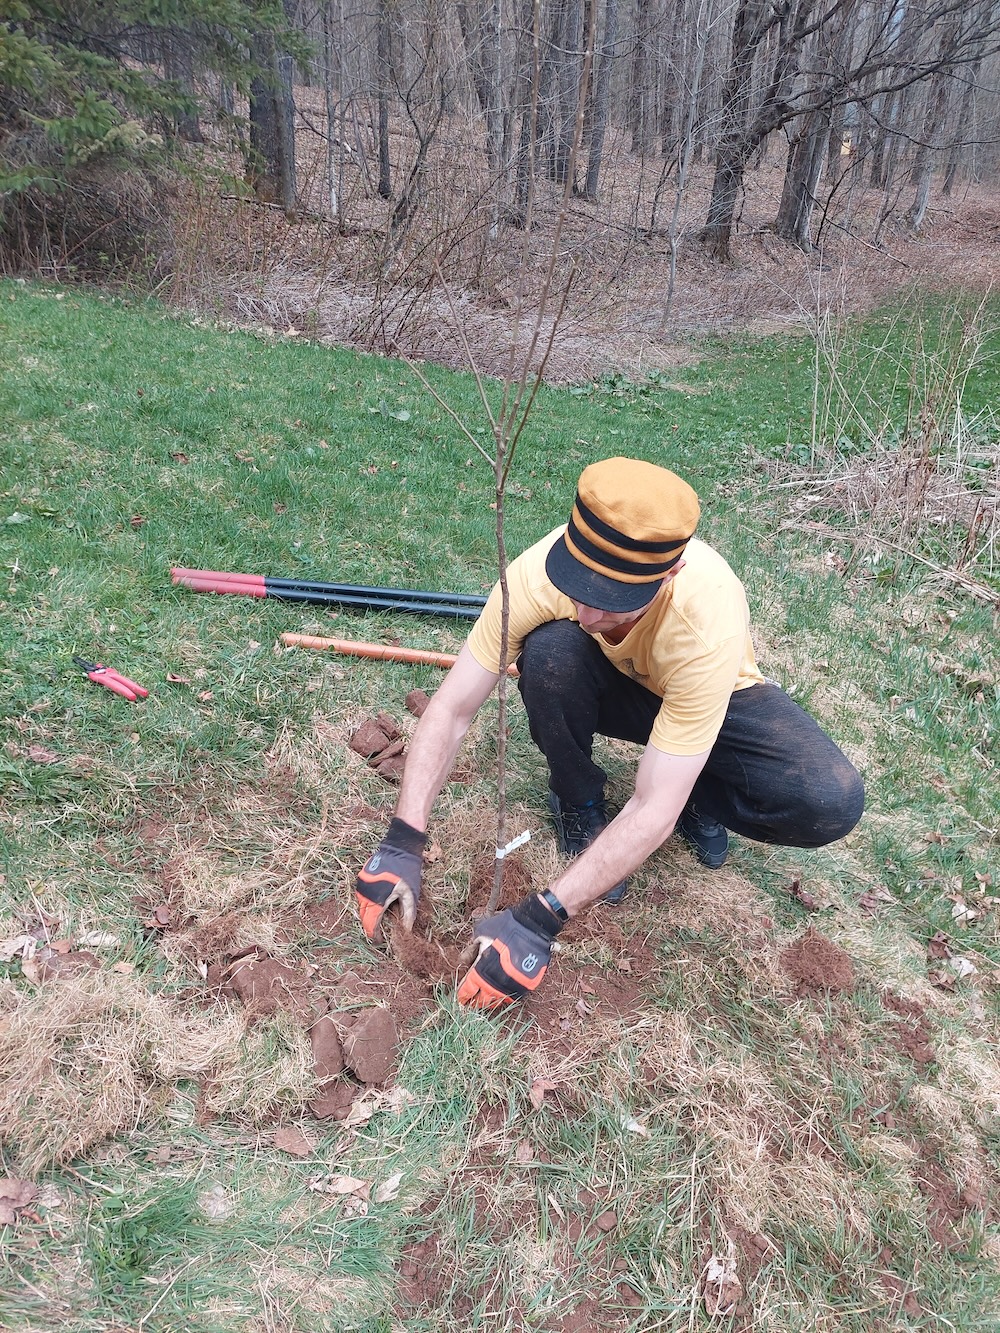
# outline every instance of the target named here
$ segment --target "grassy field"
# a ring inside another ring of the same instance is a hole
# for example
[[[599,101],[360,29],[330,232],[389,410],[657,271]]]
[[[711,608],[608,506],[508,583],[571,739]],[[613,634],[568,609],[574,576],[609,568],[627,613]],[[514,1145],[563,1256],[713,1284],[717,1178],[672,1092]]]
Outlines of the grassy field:
[[[997,534],[999,306],[961,320],[935,306],[822,338],[703,343],[693,368],[635,384],[619,378],[540,395],[512,473],[507,540],[514,552],[565,519],[581,466],[619,451],[675,467],[703,496],[704,530],[747,582],[761,666],[815,713],[862,769],[870,796],[863,824],[844,842],[816,853],[737,842],[725,869],[708,873],[673,839],[636,876],[627,902],[574,925],[541,993],[513,1016],[469,1016],[409,958],[370,949],[352,919],[352,874],[380,837],[395,794],[347,745],[355,726],[382,709],[409,733],[406,693],[436,687],[436,671],[276,648],[286,629],[454,651],[462,636],[451,622],[197,595],[171,586],[171,565],[472,592],[491,586],[494,564],[491,473],[404,365],[54,287],[0,283],[0,714],[0,1175],[0,1327],[30,1330],[364,1330],[761,1330],[996,1329],[1000,1324],[1000,942],[997,924]],[[443,944],[463,941],[493,853],[494,706],[479,716],[433,817],[425,934]],[[349,1119],[320,1118],[311,1024],[325,1011],[364,1016],[381,1005],[393,1015],[401,1040],[387,1086],[360,1088]],[[535,835],[510,868],[517,884],[543,886],[559,859],[545,821],[546,776],[515,701],[511,720],[512,827]],[[233,957],[250,948],[284,965],[280,1004],[218,990]],[[92,684],[70,662],[74,653],[110,664],[151,691],[133,705]],[[475,431],[484,427],[472,380],[425,367],[437,389]],[[627,797],[637,751],[605,745],[615,801]]]

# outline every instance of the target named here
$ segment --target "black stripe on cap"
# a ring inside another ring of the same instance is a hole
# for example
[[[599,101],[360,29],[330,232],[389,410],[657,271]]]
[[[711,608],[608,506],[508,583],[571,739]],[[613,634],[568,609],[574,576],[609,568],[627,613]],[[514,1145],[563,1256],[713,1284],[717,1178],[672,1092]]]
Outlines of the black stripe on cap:
[[[689,540],[689,536],[681,537],[672,537],[663,542],[642,541],[628,536],[598,517],[582,500],[578,491],[575,502],[575,508],[591,529],[620,548],[639,552],[660,553],[666,554]]]
[[[687,539],[675,540],[668,545],[648,543],[633,543],[643,549],[666,552],[673,549],[676,553],[666,560],[654,563],[636,561],[623,556],[615,556],[593,542],[578,528],[571,517],[567,530],[567,538],[583,554],[599,566],[627,576],[645,575],[651,579],[661,576],[674,566],[681,557]]]

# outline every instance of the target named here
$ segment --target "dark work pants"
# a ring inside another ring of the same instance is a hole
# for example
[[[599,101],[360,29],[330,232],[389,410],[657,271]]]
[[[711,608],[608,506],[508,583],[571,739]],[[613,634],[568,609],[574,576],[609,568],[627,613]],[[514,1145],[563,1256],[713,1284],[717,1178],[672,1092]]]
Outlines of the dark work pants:
[[[777,686],[766,682],[733,693],[723,725],[691,796],[699,811],[739,834],[765,843],[818,848],[847,834],[860,819],[864,801],[863,782],[853,766],[817,723]],[[595,641],[572,621],[554,621],[538,627],[527,636],[519,662],[519,683],[532,737],[549,763],[551,788],[564,802],[581,805],[603,794],[606,773],[591,758],[595,733],[645,745],[662,699],[617,669],[604,655]]]

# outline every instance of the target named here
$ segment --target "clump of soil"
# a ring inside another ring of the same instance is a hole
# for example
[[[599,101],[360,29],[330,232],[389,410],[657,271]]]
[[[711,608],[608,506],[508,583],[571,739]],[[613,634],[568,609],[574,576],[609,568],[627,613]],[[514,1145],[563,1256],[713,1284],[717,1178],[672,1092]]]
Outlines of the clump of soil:
[[[472,920],[485,914],[487,904],[493,888],[495,855],[487,850],[478,854],[473,863],[470,873],[467,907]],[[499,912],[514,906],[534,890],[533,880],[523,855],[514,853],[505,859],[502,889],[499,902],[494,911]]]
[[[966,1241],[962,1234],[961,1224],[967,1208],[953,1179],[941,1165],[929,1157],[923,1156],[917,1166],[917,1185],[926,1205],[928,1230],[932,1238],[945,1249],[954,1250],[962,1248]]]
[[[366,718],[352,734],[348,742],[351,749],[365,759],[380,776],[391,782],[399,782],[405,766],[405,741],[401,730],[393,718],[385,712],[379,712],[376,716]]]
[[[851,994],[855,987],[854,967],[848,955],[834,943],[811,927],[781,953],[781,964],[793,984],[795,996],[799,998],[829,993]]]

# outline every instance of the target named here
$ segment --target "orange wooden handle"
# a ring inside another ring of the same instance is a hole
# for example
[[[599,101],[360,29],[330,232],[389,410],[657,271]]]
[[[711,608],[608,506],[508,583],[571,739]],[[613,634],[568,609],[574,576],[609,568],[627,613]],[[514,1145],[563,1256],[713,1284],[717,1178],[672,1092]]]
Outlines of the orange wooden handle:
[[[355,641],[294,633],[283,633],[279,639],[285,646],[327,650],[342,654],[372,659],[395,661],[405,663],[431,665],[447,669],[454,665],[457,660],[456,655],[360,641]],[[516,667],[512,663],[508,670],[509,675],[517,675]]]

